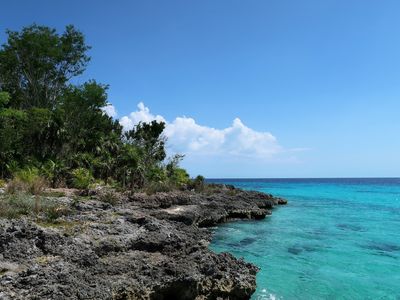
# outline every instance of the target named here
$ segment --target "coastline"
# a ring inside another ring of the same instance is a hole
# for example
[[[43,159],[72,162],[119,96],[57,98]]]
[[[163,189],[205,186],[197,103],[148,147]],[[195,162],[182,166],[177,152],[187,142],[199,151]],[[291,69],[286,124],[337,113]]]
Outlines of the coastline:
[[[212,235],[211,227],[237,219],[264,219],[275,205],[286,204],[286,200],[255,191],[246,191],[223,185],[209,185],[214,188],[205,192],[180,192],[158,193],[150,196],[142,193],[128,194],[116,194],[116,201],[113,205],[104,201],[104,195],[101,189],[92,191],[89,199],[77,201],[70,196],[53,198],[73,208],[72,212],[52,225],[27,218],[16,220],[0,219],[0,298],[5,299],[170,299],[249,299],[255,290],[257,267],[227,253],[216,254],[208,248]]]

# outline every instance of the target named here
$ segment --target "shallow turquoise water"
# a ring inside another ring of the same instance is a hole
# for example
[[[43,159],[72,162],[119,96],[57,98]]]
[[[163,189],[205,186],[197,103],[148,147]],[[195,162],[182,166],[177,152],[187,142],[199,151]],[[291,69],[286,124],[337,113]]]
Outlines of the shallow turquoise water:
[[[242,221],[225,224],[217,228],[210,247],[217,252],[227,251],[259,266],[261,270],[257,276],[257,290],[252,299],[400,299],[400,179],[301,179],[286,180],[223,180],[223,182],[247,189],[253,189],[284,197],[289,200],[288,205],[274,209],[272,216],[260,221]]]

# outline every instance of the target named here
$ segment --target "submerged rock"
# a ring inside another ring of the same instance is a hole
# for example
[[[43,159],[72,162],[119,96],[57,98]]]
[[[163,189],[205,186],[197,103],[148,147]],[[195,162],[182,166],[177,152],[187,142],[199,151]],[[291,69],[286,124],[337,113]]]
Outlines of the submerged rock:
[[[286,202],[266,194],[237,190],[229,187],[212,194],[188,192],[160,193],[150,196],[144,194],[120,195],[115,206],[94,199],[76,203],[67,197],[62,198],[64,203],[69,201],[75,208],[74,213],[65,217],[57,223],[40,223],[28,218],[16,220],[0,219],[0,299],[249,299],[256,287],[257,267],[238,259],[227,253],[217,254],[207,249],[211,236],[211,229],[207,227],[238,218],[252,219],[263,219],[276,204],[282,204]],[[248,243],[254,241],[242,241]]]

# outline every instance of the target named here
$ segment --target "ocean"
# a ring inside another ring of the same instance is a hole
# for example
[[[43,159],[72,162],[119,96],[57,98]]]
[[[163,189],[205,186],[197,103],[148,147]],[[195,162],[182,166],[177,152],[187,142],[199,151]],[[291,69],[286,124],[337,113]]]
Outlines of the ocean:
[[[272,215],[261,221],[241,221],[224,224],[216,228],[210,248],[217,252],[229,252],[256,265],[261,269],[257,276],[257,290],[251,299],[400,299],[400,178],[381,178],[357,179],[240,179],[212,180],[213,182],[231,184],[240,188],[265,192],[286,198],[288,205],[275,208]]]

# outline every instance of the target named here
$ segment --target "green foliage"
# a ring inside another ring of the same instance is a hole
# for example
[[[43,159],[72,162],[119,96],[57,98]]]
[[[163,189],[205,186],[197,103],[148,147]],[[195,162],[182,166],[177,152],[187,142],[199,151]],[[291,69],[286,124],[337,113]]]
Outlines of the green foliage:
[[[190,182],[190,178],[188,173],[187,173],[185,169],[179,167],[179,164],[185,156],[179,154],[175,154],[169,161],[166,166],[166,171],[170,182],[176,186],[176,187],[181,188],[187,187],[187,186]]]
[[[69,79],[82,73],[85,69],[90,58],[85,54],[89,48],[85,43],[83,35],[71,25],[67,26],[63,34],[57,34],[56,30],[43,26],[39,26],[35,24],[24,28],[19,32],[7,30],[8,39],[0,51],[0,78],[1,88],[10,93],[12,100],[9,104],[15,108],[25,108],[37,107],[54,108],[55,106],[57,97],[60,96]]]
[[[63,162],[62,161],[54,160],[56,161],[50,160],[48,160],[44,163],[43,163],[40,169],[40,172],[44,178],[48,181],[53,188],[57,186],[62,185],[63,181],[67,175],[68,171]]]
[[[138,123],[131,131],[123,132],[119,122],[106,115],[102,109],[108,104],[107,85],[101,84],[93,80],[80,85],[71,84],[70,79],[82,73],[85,69],[89,60],[87,53],[89,49],[85,42],[84,36],[72,26],[67,26],[64,32],[60,34],[55,30],[45,26],[31,25],[18,32],[7,31],[8,36],[7,40],[0,49],[0,178],[12,179],[7,188],[11,194],[23,191],[40,195],[46,182],[53,187],[69,185],[85,190],[96,180],[108,185],[112,183],[123,188],[140,189],[148,188],[154,191],[165,191],[174,188],[185,188],[191,184],[186,171],[178,166],[184,156],[176,155],[166,162],[166,139],[163,133],[166,124],[162,122]]]
[[[4,107],[9,103],[10,97],[9,93],[5,92],[0,92],[0,109],[4,108]]]
[[[163,161],[166,157],[165,146],[166,139],[162,134],[165,128],[165,122],[159,122],[155,120],[149,123],[140,123],[131,130],[125,133],[125,137],[127,142],[135,145],[140,149],[142,158],[146,165],[152,165],[157,162]]]
[[[18,163],[26,159],[23,154],[25,149],[24,138],[28,122],[27,112],[9,108],[0,110],[0,170],[2,177],[9,176],[16,170]]]
[[[19,170],[14,174],[14,178],[18,179],[25,183],[30,183],[37,179],[39,176],[39,171],[37,168],[33,167],[27,167],[27,168]]]
[[[171,177],[171,181],[177,185],[179,187],[184,187],[189,183],[190,179],[189,175],[186,171],[185,169],[179,168],[175,168],[173,172]]]
[[[148,169],[147,176],[148,181],[153,182],[165,182],[167,179],[167,173],[165,169],[159,166],[154,166]]]
[[[72,171],[73,180],[72,181],[73,187],[80,189],[88,189],[90,185],[93,181],[94,179],[91,173],[88,169],[82,168],[77,168]]]
[[[127,144],[123,144],[118,155],[116,163],[116,173],[117,177],[121,182],[123,188],[128,187],[132,188],[143,185],[145,176],[145,168],[143,163],[141,157],[140,151],[138,147],[134,145],[125,143]]]

